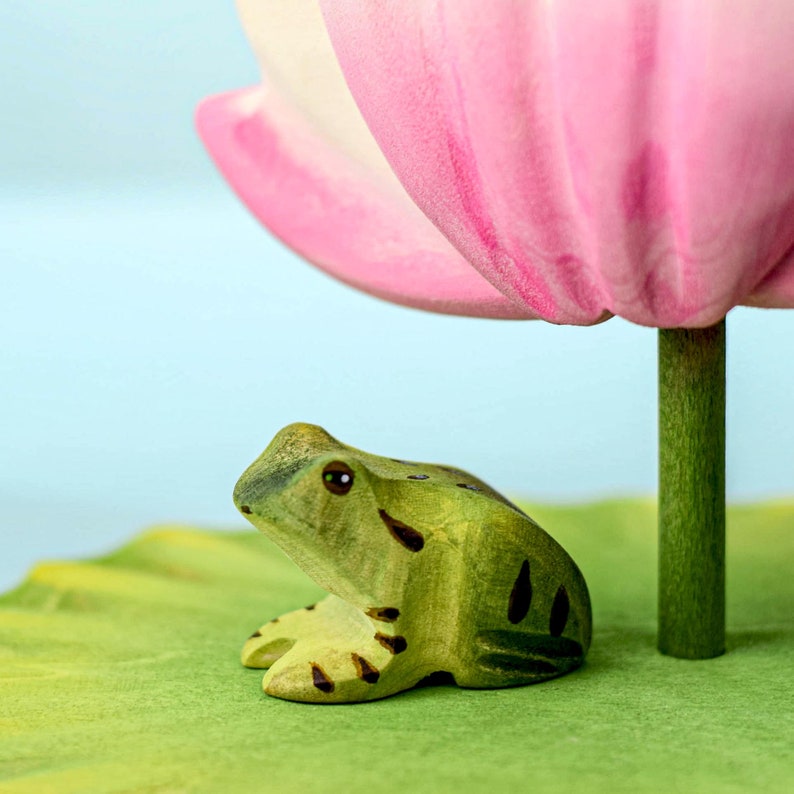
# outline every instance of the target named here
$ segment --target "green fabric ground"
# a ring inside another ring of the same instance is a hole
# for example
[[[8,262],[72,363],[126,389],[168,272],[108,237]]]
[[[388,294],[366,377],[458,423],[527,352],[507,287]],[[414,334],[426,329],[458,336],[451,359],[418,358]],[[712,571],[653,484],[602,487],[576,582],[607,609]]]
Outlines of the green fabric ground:
[[[789,792],[793,775],[794,503],[732,508],[729,513],[729,654],[717,660],[687,663],[655,653],[655,508],[651,502],[612,502],[580,507],[530,507],[530,513],[562,542],[585,572],[593,599],[595,632],[586,667],[569,676],[535,686],[493,691],[464,691],[451,686],[419,689],[377,703],[315,707],[271,699],[260,692],[261,671],[242,669],[237,658],[242,640],[265,619],[316,600],[318,589],[257,532],[227,533],[168,527],[151,530],[111,556],[96,561],[40,564],[20,588],[0,598],[0,792],[369,792],[663,792]]]

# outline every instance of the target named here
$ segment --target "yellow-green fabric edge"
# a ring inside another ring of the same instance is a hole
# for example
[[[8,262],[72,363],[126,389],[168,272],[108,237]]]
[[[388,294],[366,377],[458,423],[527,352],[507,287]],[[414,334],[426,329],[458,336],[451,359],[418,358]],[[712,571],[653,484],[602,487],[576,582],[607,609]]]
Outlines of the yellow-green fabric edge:
[[[573,507],[528,506],[529,513],[567,548],[587,576],[594,608],[594,638],[586,666],[571,675],[543,684],[506,690],[466,691],[451,687],[424,688],[371,704],[316,707],[271,699],[260,691],[261,671],[242,669],[238,657],[242,640],[269,617],[315,601],[322,592],[257,532],[211,532],[182,527],[155,528],[99,561],[40,563],[22,586],[0,598],[0,789],[3,793],[268,791],[289,792],[374,791],[378,792],[501,791],[566,792],[789,792],[794,768],[794,501],[735,507],[728,510],[728,654],[715,660],[692,662],[663,657],[656,652],[656,507],[652,501],[613,501]]]

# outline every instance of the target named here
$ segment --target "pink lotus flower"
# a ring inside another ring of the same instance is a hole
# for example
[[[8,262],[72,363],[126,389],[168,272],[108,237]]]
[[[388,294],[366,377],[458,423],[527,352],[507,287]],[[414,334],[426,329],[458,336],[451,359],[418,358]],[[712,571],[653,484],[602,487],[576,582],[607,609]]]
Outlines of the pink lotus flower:
[[[223,173],[259,219],[298,253],[341,280],[388,300],[440,312],[506,318],[540,318],[557,323],[592,325],[614,314],[647,326],[700,328],[718,322],[735,304],[794,308],[794,13],[790,0],[771,0],[761,5],[714,0],[579,3],[454,0],[361,3],[353,0],[243,0],[239,10],[263,70],[263,85],[207,99],[198,112],[199,131]]]
[[[262,86],[208,99],[198,111],[199,130],[222,171],[259,219],[292,248],[328,272],[360,289],[399,303],[440,312],[588,325],[615,315],[660,329],[660,651],[687,658],[708,658],[724,651],[724,500],[725,314],[736,305],[794,308],[794,5],[788,0],[757,3],[722,0],[605,0],[589,3],[566,0],[270,0],[241,0],[240,11],[263,70]]]

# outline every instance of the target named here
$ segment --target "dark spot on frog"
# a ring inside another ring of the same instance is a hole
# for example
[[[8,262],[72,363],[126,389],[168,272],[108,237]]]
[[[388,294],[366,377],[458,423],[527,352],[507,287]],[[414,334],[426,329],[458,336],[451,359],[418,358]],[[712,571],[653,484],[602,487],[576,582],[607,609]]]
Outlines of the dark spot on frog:
[[[408,479],[417,480],[424,480],[429,479],[429,476],[424,474],[418,474],[416,475],[408,475],[407,477]]]
[[[399,609],[390,607],[382,608],[373,607],[365,611],[366,615],[373,619],[385,622],[393,622],[397,620],[400,614]]]
[[[247,505],[241,505],[240,507],[240,511],[244,514],[252,514],[252,512],[251,508]]]
[[[456,681],[452,673],[445,671],[435,671],[419,681],[415,686],[415,688],[421,688],[431,686],[445,686],[456,685]]]
[[[310,611],[315,609],[316,608],[316,604],[313,604],[309,605],[304,608],[306,611]]]
[[[401,653],[407,649],[407,642],[405,637],[398,635],[393,637],[380,633],[376,633],[375,638],[379,643],[393,654],[397,654]]]
[[[391,459],[392,461],[403,465],[414,466],[418,465],[418,464],[414,462],[397,459]]]
[[[384,522],[395,539],[412,552],[419,552],[424,546],[424,538],[421,533],[404,523],[388,515],[385,510],[379,508],[379,515]]]
[[[315,663],[311,663],[313,685],[321,691],[328,694],[333,692],[335,687],[334,683],[327,675],[319,665]]]
[[[568,619],[570,606],[568,594],[564,585],[560,585],[555,596],[551,610],[549,626],[549,632],[552,637],[559,637],[564,630]]]
[[[271,619],[270,623],[272,624],[280,622],[278,617],[275,618]]]
[[[532,588],[530,576],[529,560],[524,560],[518,574],[510,594],[508,604],[508,619],[511,623],[516,624],[523,620],[529,611],[532,595]]]
[[[257,630],[249,636],[249,639],[253,639],[261,636],[261,632],[258,630]]]
[[[380,673],[377,668],[373,666],[370,662],[356,653],[352,653],[352,658],[356,668],[357,676],[364,681],[370,684],[376,683],[380,677]]]
[[[470,484],[463,483],[459,483],[458,482],[457,487],[463,488],[468,490],[477,491],[481,491],[482,489],[477,486]]]

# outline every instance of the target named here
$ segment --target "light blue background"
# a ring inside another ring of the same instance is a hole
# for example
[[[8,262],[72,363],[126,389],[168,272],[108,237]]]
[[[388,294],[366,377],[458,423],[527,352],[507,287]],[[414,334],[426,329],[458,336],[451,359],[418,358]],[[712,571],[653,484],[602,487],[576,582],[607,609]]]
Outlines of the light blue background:
[[[36,559],[92,555],[111,549],[144,525],[163,520],[244,527],[229,501],[235,479],[281,426],[296,420],[315,421],[348,443],[382,454],[452,463],[472,470],[508,493],[559,501],[656,492],[656,333],[618,320],[584,329],[434,316],[382,303],[329,280],[269,238],[215,174],[192,129],[193,107],[202,96],[256,82],[258,75],[230,3],[27,3],[5,0],[0,7],[0,87],[4,108],[0,134],[0,339],[0,588],[15,584]],[[794,312],[736,310],[729,316],[728,477],[730,498],[744,500],[794,494]]]

